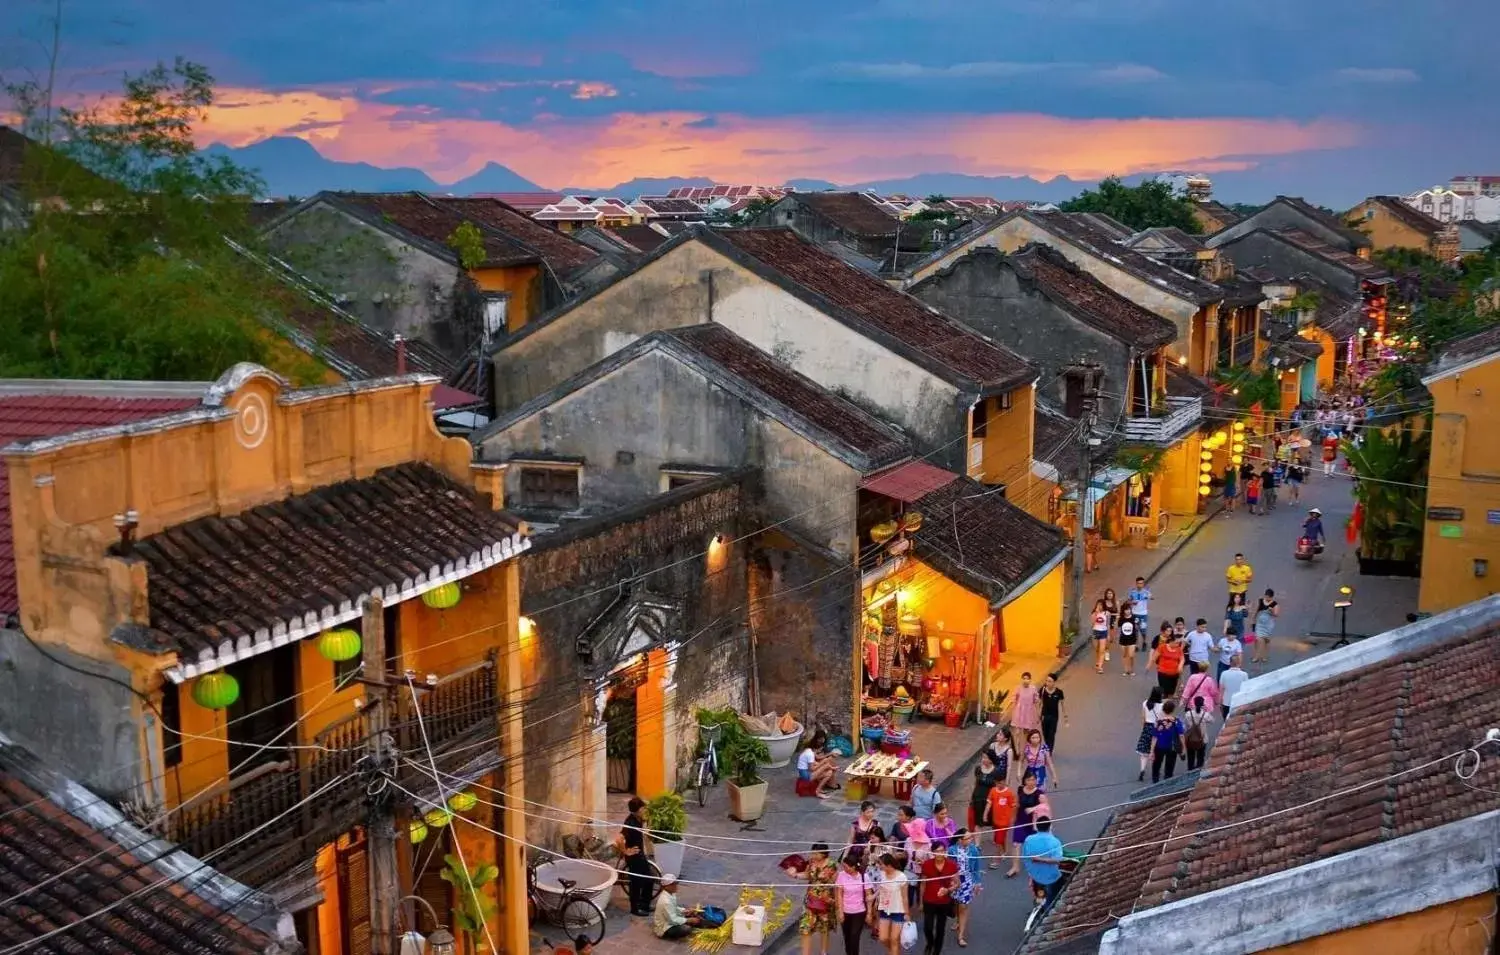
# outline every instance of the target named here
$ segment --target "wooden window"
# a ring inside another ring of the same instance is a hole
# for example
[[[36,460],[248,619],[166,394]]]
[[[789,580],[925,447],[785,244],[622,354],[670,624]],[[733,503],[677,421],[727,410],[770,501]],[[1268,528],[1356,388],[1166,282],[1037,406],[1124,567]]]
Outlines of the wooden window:
[[[982,438],[986,436],[989,417],[989,401],[982,398],[972,407],[972,417],[971,438]]]
[[[505,333],[507,329],[507,321],[509,298],[509,293],[486,293],[483,305],[484,315],[484,340],[488,342]]]
[[[998,408],[1002,412],[1011,410],[1013,406],[1012,395],[1014,393],[1008,391],[1000,395],[996,396],[995,400]]]
[[[1071,418],[1078,418],[1082,416],[1084,409],[1084,397],[1087,386],[1086,377],[1083,372],[1068,372],[1065,377],[1065,388],[1064,411],[1065,415]]]
[[[528,506],[562,510],[576,510],[580,505],[579,482],[579,470],[572,468],[536,468],[522,468],[520,480],[521,500],[523,506]]]
[[[160,715],[163,747],[163,762],[166,767],[178,766],[182,760],[181,716],[180,699],[181,687],[175,683],[167,682],[163,689]]]
[[[695,483],[700,479],[689,476],[682,476],[668,475],[668,491],[675,490],[689,485]]]
[[[366,846],[362,831],[345,846],[341,846],[337,853],[337,866],[341,913],[343,917],[343,936],[347,941],[347,955],[371,955],[373,949]]]

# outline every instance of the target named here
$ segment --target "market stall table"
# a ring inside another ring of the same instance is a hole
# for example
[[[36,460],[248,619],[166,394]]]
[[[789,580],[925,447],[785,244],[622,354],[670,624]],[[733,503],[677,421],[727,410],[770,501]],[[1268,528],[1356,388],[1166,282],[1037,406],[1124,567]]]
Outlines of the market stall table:
[[[910,798],[913,783],[916,778],[930,764],[925,760],[882,753],[872,753],[859,758],[845,768],[844,773],[856,779],[864,780],[871,795],[879,795],[882,781],[889,779],[892,784],[892,796],[900,801]]]

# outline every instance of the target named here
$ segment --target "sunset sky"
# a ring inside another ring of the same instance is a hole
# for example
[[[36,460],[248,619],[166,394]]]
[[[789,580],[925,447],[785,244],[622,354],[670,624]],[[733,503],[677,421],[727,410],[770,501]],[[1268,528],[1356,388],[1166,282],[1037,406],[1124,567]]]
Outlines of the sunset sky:
[[[1168,169],[1212,172],[1226,200],[1293,192],[1338,205],[1372,192],[1407,192],[1460,173],[1500,173],[1500,66],[1494,53],[1500,10],[1494,0],[778,0],[688,0],[477,2],[466,0],[63,0],[61,76],[68,95],[109,90],[121,73],[180,54],[208,65],[223,88],[202,139],[240,146],[274,135],[301,136],[329,158],[418,167],[448,183],[494,160],[545,186],[603,186],[640,176],[702,176],[723,181],[772,182],[807,176],[849,183],[934,172],[1085,178]],[[0,8],[0,63],[8,80],[44,69],[54,0],[8,0]]]

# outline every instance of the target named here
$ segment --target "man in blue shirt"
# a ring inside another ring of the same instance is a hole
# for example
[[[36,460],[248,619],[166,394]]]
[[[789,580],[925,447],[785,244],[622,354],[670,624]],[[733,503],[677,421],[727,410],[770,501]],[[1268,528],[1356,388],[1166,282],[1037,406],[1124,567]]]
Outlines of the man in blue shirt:
[[[1136,577],[1135,586],[1127,595],[1131,608],[1138,636],[1147,634],[1149,603],[1152,595],[1143,577]]]
[[[1051,819],[1045,816],[1037,816],[1034,822],[1035,832],[1024,840],[1020,853],[1026,871],[1034,886],[1039,887],[1045,895],[1045,903],[1049,905],[1054,901],[1062,886],[1061,864],[1064,860],[1062,842],[1051,833]]]

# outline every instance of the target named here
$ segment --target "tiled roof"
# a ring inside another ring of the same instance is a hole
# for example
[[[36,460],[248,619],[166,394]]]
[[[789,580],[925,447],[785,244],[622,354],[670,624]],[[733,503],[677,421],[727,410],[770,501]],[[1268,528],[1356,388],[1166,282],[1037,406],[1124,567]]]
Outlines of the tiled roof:
[[[1155,227],[1143,230],[1125,241],[1134,248],[1146,237],[1155,237],[1179,251],[1187,253],[1195,253],[1207,251],[1207,247],[1198,236],[1192,235],[1175,226]]]
[[[54,393],[40,393],[31,395],[0,394],[0,449],[15,441],[62,435],[85,429],[129,423],[162,416],[199,405],[200,399],[195,397],[111,397]],[[0,617],[18,610],[18,603],[7,467],[0,460]]]
[[[699,232],[700,237],[720,240],[739,252],[868,325],[960,379],[985,388],[1000,389],[1014,387],[1035,377],[1035,368],[1014,352],[981,336],[874,277],[851,266],[786,229],[731,229],[713,233]]]
[[[434,197],[432,201],[466,219],[500,233],[518,245],[540,257],[556,272],[564,274],[593,265],[599,258],[594,250],[563,233],[540,224],[531,217],[495,198],[476,198]]]
[[[1167,291],[1177,297],[1198,305],[1222,300],[1222,291],[1212,284],[1155,260],[1120,243],[1112,232],[1102,229],[1091,219],[1082,214],[1054,212],[1030,212],[1022,214],[1088,253]]]
[[[1081,422],[1045,405],[1038,400],[1034,411],[1033,455],[1035,460],[1055,467],[1064,482],[1076,483],[1082,463],[1079,439]],[[1113,454],[1112,444],[1107,443],[1093,449],[1092,454],[1096,461],[1108,461]]]
[[[1500,725],[1500,633],[1490,628],[1247,703],[1233,710],[1217,738],[1201,778],[1172,829],[1173,842],[1161,852],[1141,893],[1138,910],[1191,897],[1500,808],[1500,759],[1478,760],[1473,778],[1462,781],[1448,764],[1387,782],[1379,782],[1427,760],[1472,746],[1484,728]],[[1201,835],[1200,830],[1278,812],[1274,820]]]
[[[85,789],[43,769],[32,755],[12,745],[0,745],[0,891],[8,900],[0,910],[0,946],[38,953],[105,955],[253,955],[282,950],[274,938],[241,919],[258,922],[275,913],[268,900],[208,868],[130,825],[116,810]]]
[[[1124,243],[1134,235],[1136,231],[1106,213],[1096,212],[1084,212],[1082,213],[1066,213],[1087,224],[1099,232],[1107,235],[1115,241]]]
[[[1359,256],[1324,242],[1307,231],[1293,229],[1283,229],[1273,233],[1299,249],[1323,259],[1365,280],[1389,279],[1390,275],[1384,268]]]
[[[1307,202],[1300,197],[1278,196],[1275,201],[1291,207],[1336,233],[1357,248],[1371,246],[1371,241],[1369,237],[1351,228],[1337,217]]]
[[[751,200],[762,197],[779,198],[788,192],[785,188],[750,185],[717,184],[710,186],[685,186],[672,189],[666,194],[668,198],[683,198],[702,203],[721,198]]]
[[[1167,839],[1189,797],[1187,792],[1175,792],[1132,803],[1117,811],[1089,850],[1091,857],[1075,872],[1051,911],[1026,938],[1019,955],[1034,955],[1056,949],[1072,940],[1095,937],[1109,930],[1118,919],[1132,911],[1161,851],[1160,843]]]
[[[718,324],[707,324],[678,329],[667,333],[722,369],[804,419],[811,425],[830,434],[878,466],[909,453],[908,441],[900,431],[788,367]]]
[[[246,210],[247,221],[252,228],[258,229],[288,210],[297,204],[289,200],[269,200],[249,203]]]
[[[376,589],[409,587],[508,542],[518,527],[502,512],[491,511],[474,493],[426,464],[410,463],[383,469],[367,479],[344,481],[227,517],[207,516],[163,531],[138,542],[135,550],[148,562],[149,650],[179,650],[187,661],[219,650],[221,644],[264,640],[287,623],[336,612]]]
[[[914,460],[890,468],[865,478],[860,485],[860,489],[895,499],[904,503],[913,503],[930,493],[958,479],[956,474],[921,460]]]
[[[704,216],[705,212],[700,204],[689,199],[666,196],[639,197],[637,204],[645,207],[657,216],[700,218]]]
[[[1377,205],[1392,216],[1430,239],[1445,230],[1444,223],[1408,204],[1398,196],[1384,196],[1373,196],[1365,201]]]
[[[995,603],[1014,597],[1016,589],[1067,549],[1059,528],[1033,517],[993,488],[968,478],[958,478],[918,499],[912,506],[928,518],[913,536],[914,553],[942,574]]]
[[[862,193],[852,192],[796,193],[793,201],[803,204],[843,231],[856,236],[895,236],[901,221],[869,196]]]
[[[1173,323],[1123,297],[1067,259],[1062,253],[1049,246],[1033,242],[1008,258],[1019,274],[1035,283],[1042,292],[1094,327],[1127,343],[1143,348],[1160,346],[1174,341],[1178,331]]]
[[[604,228],[600,230],[630,251],[643,254],[648,254],[670,239],[670,236],[659,231],[649,225],[631,225],[611,228]]]
[[[355,213],[377,227],[387,224],[420,241],[429,251],[456,262],[457,255],[448,243],[449,238],[469,217],[418,193],[325,193],[324,198]],[[479,228],[485,256],[484,266],[497,267],[535,263],[539,257],[537,253],[487,228]]]
[[[471,195],[470,198],[496,199],[526,215],[563,200],[564,194],[560,192],[540,192],[479,193]]]
[[[1196,205],[1209,217],[1221,223],[1224,228],[1241,221],[1241,217],[1226,206],[1214,200],[1199,200]]]
[[[1432,373],[1440,373],[1460,365],[1465,365],[1476,360],[1500,353],[1500,323],[1478,332],[1450,341],[1437,355],[1431,369]]]
[[[1264,300],[1263,283],[1247,273],[1251,270],[1241,270],[1234,275],[1216,283],[1225,293],[1224,307],[1233,307],[1257,304]]]

